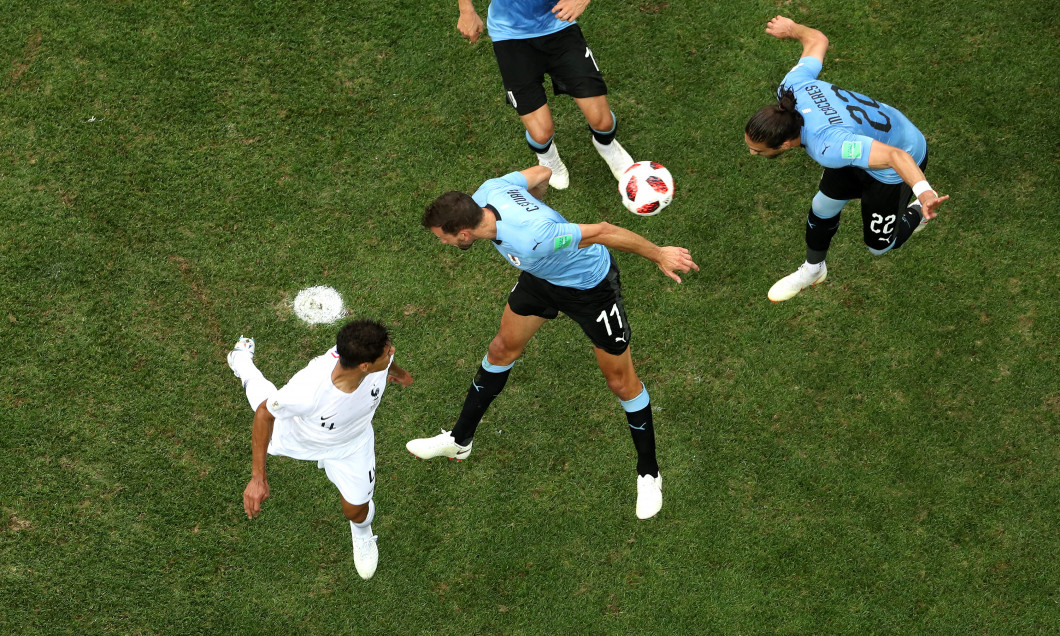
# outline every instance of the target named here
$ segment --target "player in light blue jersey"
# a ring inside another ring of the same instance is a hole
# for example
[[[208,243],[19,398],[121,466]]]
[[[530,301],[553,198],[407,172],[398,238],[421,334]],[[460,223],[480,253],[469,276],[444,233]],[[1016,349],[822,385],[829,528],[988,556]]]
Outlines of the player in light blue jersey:
[[[508,103],[515,108],[525,126],[527,143],[536,154],[540,163],[551,169],[550,186],[564,190],[569,184],[569,174],[553,140],[554,125],[543,83],[546,72],[551,78],[554,94],[570,94],[584,115],[591,131],[594,145],[617,180],[634,161],[615,139],[618,123],[607,101],[607,88],[595,59],[575,21],[585,9],[590,0],[492,0],[489,5],[486,26],[500,70]],[[470,0],[458,0],[460,15],[457,26],[460,33],[474,44],[483,31],[483,23]]]
[[[422,223],[444,243],[467,251],[478,240],[490,240],[505,260],[522,271],[508,298],[497,332],[469,389],[462,410],[453,429],[431,438],[411,440],[406,448],[421,460],[441,456],[461,460],[470,455],[474,433],[488,406],[505,386],[510,370],[533,335],[546,322],[562,312],[576,320],[593,344],[597,362],[611,391],[618,397],[624,410],[637,453],[637,517],[643,519],[654,516],[662,506],[662,483],[656,456],[652,412],[648,393],[634,370],[629,348],[631,332],[624,306],[618,269],[607,248],[634,253],[653,261],[668,276],[680,283],[677,273],[698,270],[687,249],[679,247],[659,247],[635,233],[606,223],[572,224],[540,200],[549,182],[551,170],[541,165],[486,181],[473,195],[451,191],[437,198],[426,210]]]
[[[827,275],[826,254],[838,226],[842,208],[853,198],[861,201],[864,240],[871,253],[879,255],[901,247],[912,234],[937,215],[938,208],[949,196],[939,197],[924,178],[928,154],[925,136],[897,109],[856,92],[846,90],[818,79],[828,46],[828,39],[819,31],[778,16],[769,21],[766,32],[779,39],[797,39],[804,47],[798,64],[787,74],[778,90],[778,104],[761,108],[745,127],[745,141],[752,154],[772,158],[799,146],[825,169],[806,221],[807,260],[798,270],[774,284],[767,295],[774,303],[790,299],[807,287],[823,281]]]

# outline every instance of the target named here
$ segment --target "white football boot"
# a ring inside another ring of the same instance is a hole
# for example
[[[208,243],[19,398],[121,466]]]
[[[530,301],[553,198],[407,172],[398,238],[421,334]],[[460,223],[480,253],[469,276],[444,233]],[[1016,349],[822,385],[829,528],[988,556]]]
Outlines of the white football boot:
[[[372,578],[377,568],[378,560],[377,536],[358,538],[355,533],[352,540],[354,561],[356,570],[360,577],[366,580]]]
[[[443,429],[441,433],[433,437],[410,440],[406,445],[407,450],[413,455],[424,460],[442,456],[446,457],[451,460],[461,461],[467,458],[471,453],[473,442],[465,446],[457,444],[451,433]]]
[[[662,479],[660,474],[656,477],[645,475],[639,476],[637,480],[637,489],[638,493],[636,505],[636,514],[639,519],[647,519],[652,517],[658,513],[662,506]]]
[[[621,145],[617,140],[613,140],[610,144],[606,145],[599,143],[594,136],[592,140],[594,146],[603,159],[604,159],[616,180],[621,180],[622,175],[634,162],[629,154]]]
[[[553,172],[549,179],[549,185],[554,188],[561,190],[569,187],[569,173],[559,154],[554,140],[545,153],[534,153],[537,155],[539,164],[547,167]]]
[[[807,287],[815,285],[825,280],[827,273],[827,266],[823,261],[818,268],[805,263],[794,272],[776,282],[769,290],[768,297],[772,302],[780,302],[790,299]]]
[[[227,356],[227,361],[236,378],[243,379],[237,367],[238,366],[248,361],[252,364],[255,350],[255,343],[253,339],[245,337],[241,335],[233,349]]]

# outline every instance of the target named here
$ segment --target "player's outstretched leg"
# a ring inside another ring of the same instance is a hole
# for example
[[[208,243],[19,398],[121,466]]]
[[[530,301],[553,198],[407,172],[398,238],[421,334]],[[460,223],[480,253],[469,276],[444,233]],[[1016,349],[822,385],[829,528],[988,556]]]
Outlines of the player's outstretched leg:
[[[824,261],[816,264],[804,263],[794,272],[776,282],[769,290],[768,297],[772,302],[780,302],[790,299],[807,287],[813,286],[824,281],[827,275],[827,267]]]
[[[245,337],[241,335],[233,349],[227,356],[227,361],[236,378],[242,379],[241,369],[245,369],[248,362],[252,366],[255,349],[255,343],[253,339]]]
[[[235,376],[241,381],[249,403],[252,409],[257,409],[263,401],[276,391],[275,385],[266,378],[254,363],[255,343],[253,339],[241,336],[227,357],[227,361]]]
[[[634,162],[630,155],[615,138],[617,131],[617,120],[611,111],[612,126],[610,130],[604,131],[597,130],[590,125],[589,128],[592,134],[594,147],[607,164],[616,180],[620,180],[622,175]]]
[[[369,500],[368,504],[369,508],[366,518],[360,522],[350,521],[355,568],[362,579],[371,579],[377,569],[378,561],[378,550],[377,543],[378,537],[372,533],[371,523],[374,518],[375,510],[374,500]]]
[[[558,154],[558,149],[552,137],[546,143],[540,144],[532,139],[528,131],[526,137],[527,143],[537,156],[539,164],[548,167],[552,172],[548,184],[555,189],[565,189],[569,187],[569,174],[567,168]]]

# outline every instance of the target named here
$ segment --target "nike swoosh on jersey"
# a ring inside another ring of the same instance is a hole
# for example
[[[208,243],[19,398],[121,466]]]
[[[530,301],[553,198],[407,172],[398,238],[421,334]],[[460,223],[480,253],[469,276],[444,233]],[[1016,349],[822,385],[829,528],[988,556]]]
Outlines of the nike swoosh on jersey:
[[[325,421],[334,417],[338,414],[337,413],[329,416],[321,416],[320,420]]]

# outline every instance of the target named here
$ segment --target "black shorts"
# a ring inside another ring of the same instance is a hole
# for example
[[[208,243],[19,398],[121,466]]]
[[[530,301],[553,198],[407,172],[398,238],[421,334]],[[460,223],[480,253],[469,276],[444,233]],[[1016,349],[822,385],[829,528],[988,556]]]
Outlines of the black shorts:
[[[561,311],[576,321],[595,346],[613,355],[620,355],[628,348],[631,332],[622,297],[619,271],[612,258],[610,269],[604,279],[595,287],[583,290],[555,285],[523,271],[516,285],[509,295],[507,303],[515,314],[525,316],[536,316],[552,320]]]
[[[912,196],[912,189],[906,183],[886,184],[876,180],[864,170],[856,167],[845,167],[837,169],[826,168],[819,184],[819,190],[827,197],[838,200],[860,199],[863,227],[863,240],[870,249],[885,250],[895,239],[899,223]],[[926,154],[919,166],[922,171],[926,169],[928,159]]]
[[[508,102],[515,108],[520,116],[532,113],[548,102],[543,84],[544,74],[548,73],[552,80],[554,94],[567,94],[577,98],[595,97],[607,94],[607,88],[599,69],[578,25],[574,24],[555,33],[535,38],[506,40],[493,43],[494,53],[499,66]]]

